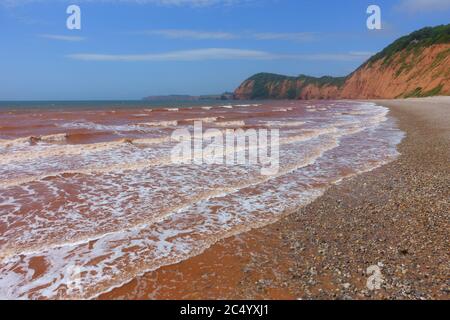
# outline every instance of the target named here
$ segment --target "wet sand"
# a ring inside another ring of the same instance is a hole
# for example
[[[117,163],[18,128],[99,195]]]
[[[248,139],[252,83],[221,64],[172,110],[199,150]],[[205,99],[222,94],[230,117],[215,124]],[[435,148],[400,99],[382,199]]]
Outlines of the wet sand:
[[[106,299],[350,299],[450,299],[450,261],[449,256],[450,214],[450,97],[437,98],[398,100],[381,100],[375,102],[390,108],[390,114],[398,120],[400,129],[408,134],[398,148],[402,155],[395,161],[369,172],[344,181],[332,187],[316,201],[272,225],[220,241],[203,253],[186,261],[148,273],[100,297]],[[381,289],[370,291],[366,285],[368,280],[367,267],[378,265],[382,276]]]

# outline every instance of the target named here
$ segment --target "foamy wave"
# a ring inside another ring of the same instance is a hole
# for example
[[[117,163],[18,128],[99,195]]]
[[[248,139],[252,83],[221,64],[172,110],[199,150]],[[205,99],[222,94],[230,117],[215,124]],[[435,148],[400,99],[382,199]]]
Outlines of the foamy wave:
[[[245,121],[239,120],[235,121],[225,121],[217,122],[216,121],[215,126],[222,127],[243,127],[246,125]]]
[[[304,127],[300,120],[271,120],[273,125],[286,124],[287,130],[281,130],[280,151],[280,170],[276,176],[260,176],[258,166],[172,166],[166,152],[170,150],[169,137],[127,139],[117,142],[82,146],[39,144],[35,147],[25,146],[28,155],[38,165],[48,160],[37,157],[38,152],[49,152],[57,160],[59,155],[82,150],[81,156],[97,166],[75,167],[73,171],[62,170],[31,177],[28,183],[5,185],[0,194],[0,224],[7,226],[0,236],[0,298],[91,298],[131,280],[138,275],[197,255],[220,239],[274,222],[284,214],[290,212],[320,196],[328,186],[354,174],[366,171],[392,160],[396,155],[395,146],[399,141],[398,132],[387,119],[387,110],[373,105],[342,103],[342,108],[347,111],[362,113],[340,115],[327,109],[321,118],[311,116]],[[103,145],[105,153],[97,159],[94,150]],[[221,121],[236,124],[243,127],[245,120]],[[15,149],[5,155],[12,158],[18,154]],[[146,143],[154,143],[156,147],[142,148]],[[351,168],[353,173],[343,173],[342,168]],[[43,268],[37,272],[32,266],[37,264]],[[21,166],[13,164],[20,174]],[[266,122],[260,118],[255,118],[256,122]],[[14,182],[3,178],[2,183]],[[73,288],[74,276],[78,285]],[[37,165],[35,172],[42,172]]]
[[[170,121],[155,121],[143,123],[138,124],[139,127],[145,126],[152,127],[174,127],[178,125],[178,121],[172,120]]]
[[[4,147],[23,146],[29,145],[41,142],[49,143],[62,142],[66,140],[67,139],[67,135],[66,133],[62,133],[60,134],[56,134],[40,136],[32,136],[14,139],[8,140],[0,140],[0,146]]]
[[[198,118],[193,118],[182,120],[184,122],[192,122],[199,121],[207,123],[212,123],[217,121],[218,119],[218,117],[200,117]]]
[[[48,249],[44,251],[22,255],[20,260],[12,256],[4,261],[0,280],[2,297],[28,298],[32,297],[59,298],[75,297],[92,298],[99,294],[131,279],[144,272],[154,270],[162,266],[181,261],[201,252],[220,239],[271,223],[284,213],[295,210],[297,206],[305,205],[321,194],[324,190],[304,190],[302,179],[283,181],[287,171],[282,175],[263,181],[252,187],[254,194],[243,202],[236,201],[240,198],[240,190],[220,195],[197,202],[169,216],[159,223],[149,225],[143,224],[131,229],[125,229],[105,235],[94,242]],[[31,275],[16,273],[10,270],[26,270],[31,261],[39,256],[44,258],[49,269],[43,274],[35,278]],[[272,188],[263,183],[270,181],[270,186],[278,186],[279,191],[290,193],[301,192],[301,197],[296,196],[297,202],[293,207],[285,207],[286,197],[274,198]],[[66,272],[75,264],[79,276],[79,286],[83,291],[68,292],[60,289],[65,283],[70,282],[71,274]],[[220,212],[214,216],[213,211],[217,206],[227,208],[226,203],[232,203],[235,207],[232,215]],[[265,208],[252,207],[257,203],[266,203]],[[298,166],[303,167],[309,163],[304,162]],[[21,268],[11,268],[20,264]],[[294,166],[290,172],[297,170]],[[95,265],[89,262],[96,260]],[[27,295],[32,292],[32,296]]]
[[[143,130],[142,126],[126,124],[122,125],[109,125],[101,124],[90,122],[73,122],[69,123],[58,124],[58,126],[68,129],[84,129],[97,131],[114,132],[124,132],[139,131]]]
[[[156,218],[139,222],[131,227],[134,229],[143,229],[156,222],[171,215],[176,214],[179,210],[184,209],[197,202],[207,200],[215,197],[222,196],[239,191],[241,189],[257,185],[275,179],[295,170],[311,164],[325,152],[337,146],[337,140],[331,139],[328,143],[313,147],[307,152],[307,156],[301,161],[298,161],[285,167],[275,175],[269,176],[257,176],[250,180],[243,181],[239,178],[234,185],[224,188],[216,188],[212,191],[200,194],[192,198],[188,202],[172,208]],[[60,242],[46,243],[43,247],[36,246],[32,247],[27,243],[28,249],[22,248],[20,252],[16,251],[21,247],[17,247],[17,242],[14,244],[10,243],[17,249],[3,247],[1,258],[6,259],[14,255],[26,255],[42,253],[44,251],[61,247],[76,246],[83,244],[109,236],[115,233],[120,233],[124,230],[118,230],[90,236],[87,238],[78,238],[70,242]],[[285,139],[282,144],[292,143],[305,140],[304,137],[297,137],[297,139]]]
[[[300,127],[307,123],[303,121],[285,121],[279,120],[281,121],[268,121],[262,122],[262,124],[271,127],[275,127],[279,128],[286,127]]]
[[[52,177],[61,177],[68,174],[72,175],[79,174],[85,175],[102,174],[106,174],[116,172],[134,171],[146,168],[158,166],[168,165],[176,161],[180,163],[190,159],[190,157],[180,157],[176,159],[168,155],[164,157],[155,158],[133,162],[130,161],[107,165],[108,166],[103,165],[80,168],[72,170],[63,170],[45,173],[45,174],[31,176],[0,181],[0,187],[4,188],[8,188],[43,180]],[[331,128],[305,131],[298,135],[280,139],[279,145],[283,145],[298,142],[306,141],[323,135],[336,132],[336,128]],[[167,137],[159,139],[139,139],[116,142],[117,143],[123,144],[124,142],[136,145],[156,144],[171,141],[171,137]],[[216,133],[205,134],[204,133],[204,138],[214,137]],[[245,148],[241,150],[237,148],[229,151],[232,152],[238,152],[246,149]],[[202,155],[193,154],[194,159],[199,156],[201,160]],[[43,155],[43,154],[35,156],[40,159]],[[104,146],[109,148],[109,144]],[[17,156],[16,161],[20,160]],[[77,149],[78,152],[83,149]],[[92,148],[94,146],[88,146]]]
[[[8,147],[23,145],[29,145],[31,140],[30,141],[31,137],[23,137],[25,138],[20,138],[8,140],[4,139],[5,140],[0,140],[0,145],[3,147],[10,148]]]
[[[285,112],[292,111],[295,109],[293,108],[289,107],[291,108],[283,108],[275,110],[277,112]]]
[[[48,135],[40,137],[40,141],[51,143],[56,142],[62,142],[66,141],[67,137],[67,134],[65,133],[60,133],[62,134],[58,134]]]
[[[69,156],[91,156],[95,154],[107,151],[111,151],[118,148],[122,148],[124,144],[132,144],[137,146],[142,145],[151,145],[167,143],[171,141],[171,136],[164,136],[159,138],[122,139],[109,142],[88,144],[72,145],[56,145],[43,148],[28,148],[17,150],[5,154],[0,157],[0,164],[5,165],[11,163],[17,164],[23,161],[29,161],[31,160],[48,158],[56,156],[60,157]],[[25,146],[30,146],[29,138],[23,138],[25,139],[19,139],[20,143],[23,140]],[[7,143],[15,146],[18,142],[15,140]]]

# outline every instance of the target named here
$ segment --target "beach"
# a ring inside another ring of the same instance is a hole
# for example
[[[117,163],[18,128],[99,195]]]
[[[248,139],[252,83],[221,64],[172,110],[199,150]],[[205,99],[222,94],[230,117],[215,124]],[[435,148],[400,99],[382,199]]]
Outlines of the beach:
[[[344,180],[328,188],[324,194],[308,205],[301,208],[270,225],[221,240],[202,253],[180,263],[167,266],[141,276],[99,297],[105,299],[116,298],[139,299],[449,299],[449,280],[450,272],[449,258],[450,166],[450,97],[436,97],[420,99],[394,100],[378,100],[373,102],[389,108],[389,113],[406,136],[397,148],[401,155],[392,162]],[[374,267],[379,271],[379,289],[367,286]]]
[[[448,97],[389,101],[323,100],[307,101],[281,100],[260,102],[218,103],[207,106],[172,104],[157,106],[89,102],[45,105],[3,106],[0,110],[0,298],[34,299],[285,299],[444,298],[448,296],[448,268],[449,102]],[[178,133],[188,139],[187,150],[177,138]]]
[[[211,0],[82,1],[78,4],[45,0],[0,0],[1,22],[8,32],[0,61],[4,75],[0,92],[0,300],[145,300],[181,316],[271,315],[287,309],[259,303],[228,305],[224,301],[361,300],[450,300],[450,26],[448,19],[450,0],[394,0],[366,6],[355,0],[345,5],[295,1]],[[165,301],[176,301],[169,310]]]

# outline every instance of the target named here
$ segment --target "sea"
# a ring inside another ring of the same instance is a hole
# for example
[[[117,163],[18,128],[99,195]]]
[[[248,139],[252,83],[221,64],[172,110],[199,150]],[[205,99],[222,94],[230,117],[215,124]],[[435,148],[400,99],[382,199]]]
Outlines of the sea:
[[[213,101],[67,101],[0,102],[0,299],[91,299],[131,281],[142,274],[189,259],[205,251],[219,240],[268,225],[318,198],[331,186],[351,177],[374,169],[396,159],[399,154],[396,147],[405,136],[385,107],[366,101]],[[193,130],[195,123],[201,123],[204,130],[214,129],[218,132],[238,130],[278,131],[279,170],[270,175],[262,175],[260,163],[175,163],[170,154],[179,142],[173,139],[173,132],[180,129]]]

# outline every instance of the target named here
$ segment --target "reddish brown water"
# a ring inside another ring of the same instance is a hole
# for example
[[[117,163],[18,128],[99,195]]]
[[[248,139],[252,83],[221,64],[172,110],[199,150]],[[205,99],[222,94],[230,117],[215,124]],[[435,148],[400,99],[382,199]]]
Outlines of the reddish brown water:
[[[329,185],[349,176],[372,169],[396,157],[395,147],[403,136],[387,116],[387,109],[369,103],[351,102],[302,102],[280,101],[256,105],[240,105],[182,108],[110,108],[60,109],[0,110],[0,298],[92,298],[131,281],[139,275],[198,255],[220,239],[274,222],[284,214],[310,202],[322,194]],[[271,176],[261,175],[261,165],[177,164],[171,161],[171,151],[177,142],[170,138],[173,130],[183,128],[191,130],[195,120],[202,121],[204,129],[215,128],[221,131],[232,128],[280,129],[279,170]]]

